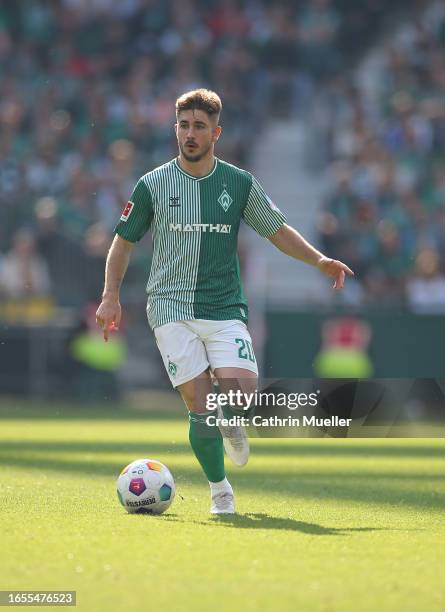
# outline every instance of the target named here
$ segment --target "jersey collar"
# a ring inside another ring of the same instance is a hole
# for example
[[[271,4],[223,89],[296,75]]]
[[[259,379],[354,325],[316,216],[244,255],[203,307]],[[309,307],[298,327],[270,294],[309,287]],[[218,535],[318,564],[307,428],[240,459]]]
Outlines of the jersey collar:
[[[218,163],[218,159],[219,158],[215,157],[214,165],[212,170],[206,175],[201,177],[197,177],[190,174],[181,168],[178,162],[178,158],[174,158],[174,163],[177,169],[183,174],[189,178],[194,180],[196,181],[200,181],[209,178],[215,171],[217,167]]]

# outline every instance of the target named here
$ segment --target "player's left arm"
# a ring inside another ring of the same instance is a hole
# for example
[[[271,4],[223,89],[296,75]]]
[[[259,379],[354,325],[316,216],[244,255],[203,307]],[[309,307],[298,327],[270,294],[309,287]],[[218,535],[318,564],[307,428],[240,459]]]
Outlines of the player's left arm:
[[[346,275],[353,276],[354,272],[345,264],[340,261],[328,258],[320,252],[313,246],[296,230],[287,224],[283,224],[280,229],[270,236],[268,238],[272,244],[285,254],[316,267],[324,274],[329,277],[334,279],[333,288],[338,289],[343,288]]]

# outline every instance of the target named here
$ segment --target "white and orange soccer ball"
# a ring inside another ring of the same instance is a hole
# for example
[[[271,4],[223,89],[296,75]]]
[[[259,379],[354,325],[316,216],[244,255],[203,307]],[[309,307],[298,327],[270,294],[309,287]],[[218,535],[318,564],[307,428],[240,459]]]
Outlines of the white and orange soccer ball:
[[[137,459],[123,469],[117,480],[117,494],[120,502],[129,513],[162,514],[171,504],[175,495],[175,485],[173,477],[168,468],[159,461],[150,459]]]

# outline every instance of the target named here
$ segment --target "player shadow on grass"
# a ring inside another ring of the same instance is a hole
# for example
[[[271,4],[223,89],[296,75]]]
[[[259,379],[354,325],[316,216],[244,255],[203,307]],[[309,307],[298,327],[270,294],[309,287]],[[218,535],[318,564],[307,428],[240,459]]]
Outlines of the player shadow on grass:
[[[334,476],[321,468],[300,473],[278,468],[268,473],[253,469],[252,465],[248,472],[236,474],[236,484],[245,490],[255,492],[267,490],[271,493],[282,494],[284,481],[291,495],[311,499],[338,500],[345,502],[354,501],[391,506],[407,506],[429,510],[442,510],[445,506],[445,495],[441,486],[445,479],[443,472],[437,473],[424,470],[420,473],[404,473],[399,470],[366,472],[359,469],[342,469]],[[129,460],[137,454],[144,455],[148,444],[126,444],[65,441],[61,442],[43,441],[5,441],[0,444],[0,469],[16,468],[37,469],[46,472],[68,474],[78,476],[91,475],[115,478],[125,461],[103,457],[99,461],[95,454],[104,452],[128,453]],[[149,444],[153,455],[169,457],[167,462],[170,466],[178,487],[183,484],[196,485],[203,481],[196,468],[188,465],[175,465],[174,459],[178,451],[190,451],[186,444],[178,444],[172,448],[163,443]],[[418,483],[431,484],[431,490],[419,489]],[[77,458],[65,457],[64,452],[75,453]],[[443,457],[444,450],[440,448]]]
[[[282,495],[284,482],[289,494],[294,498],[329,501],[358,502],[365,504],[383,504],[387,507],[409,507],[429,511],[437,510],[442,511],[445,506],[444,471],[419,463],[411,471],[393,464],[388,466],[381,459],[443,459],[445,455],[443,446],[422,445],[413,447],[400,447],[398,442],[383,448],[366,445],[341,447],[312,442],[304,445],[280,445],[270,446],[266,443],[254,449],[255,457],[269,456],[273,459],[275,455],[292,460],[265,471],[261,463],[256,465],[254,460],[246,471],[237,472],[235,484],[247,492]],[[37,470],[48,473],[50,478],[62,473],[74,477],[103,477],[114,481],[124,465],[138,455],[142,457],[149,453],[166,461],[171,469],[179,488],[183,485],[197,485],[203,481],[196,465],[184,464],[183,456],[190,455],[190,446],[183,441],[175,442],[142,440],[134,441],[97,440],[79,439],[62,440],[52,439],[22,440],[17,433],[17,439],[1,439],[0,444],[0,469],[20,468]],[[329,459],[351,458],[347,463],[339,465],[336,471],[326,471],[325,466],[329,453]],[[319,462],[299,470],[298,458],[317,457]],[[369,468],[369,460],[376,460],[375,465]],[[361,464],[360,459],[367,459],[368,463]]]
[[[164,520],[175,522],[192,522],[196,524],[207,526],[221,526],[245,529],[268,529],[294,531],[312,535],[346,535],[350,532],[365,532],[387,530],[384,528],[373,528],[369,527],[357,528],[338,528],[324,527],[317,524],[304,522],[290,518],[276,517],[263,513],[245,513],[247,514],[223,515],[212,516],[208,521],[190,521],[178,519],[176,515],[169,514],[164,516]]]

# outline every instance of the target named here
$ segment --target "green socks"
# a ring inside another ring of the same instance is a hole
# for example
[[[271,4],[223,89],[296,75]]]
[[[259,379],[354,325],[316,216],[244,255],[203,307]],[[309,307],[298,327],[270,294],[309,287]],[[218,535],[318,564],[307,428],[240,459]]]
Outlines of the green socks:
[[[224,453],[222,436],[217,426],[207,426],[206,419],[211,413],[204,413],[200,414],[189,412],[189,438],[191,446],[202,468],[210,482],[219,482],[225,479],[224,460]]]

